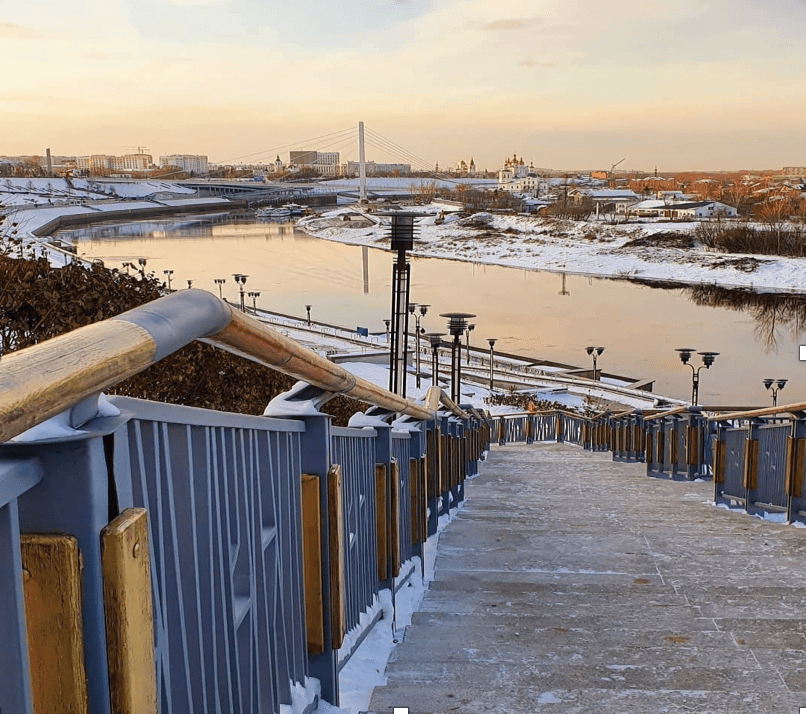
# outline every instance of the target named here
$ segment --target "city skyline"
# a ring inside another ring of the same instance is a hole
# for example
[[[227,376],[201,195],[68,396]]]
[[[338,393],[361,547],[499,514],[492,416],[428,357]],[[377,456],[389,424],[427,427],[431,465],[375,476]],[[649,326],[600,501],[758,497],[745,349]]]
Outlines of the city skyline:
[[[0,0],[0,56],[6,68],[0,118],[4,131],[0,154],[59,154],[126,153],[135,146],[146,146],[154,153],[206,153],[212,162],[269,161],[292,145],[354,127],[359,120],[429,164],[447,166],[473,156],[479,169],[495,170],[513,152],[543,168],[607,168],[624,157],[623,169],[671,171],[761,169],[804,163],[804,62],[806,2],[789,0],[761,7],[750,0],[685,1],[659,8],[634,0],[616,0],[606,5],[582,0],[513,0],[504,7],[487,0],[387,0],[371,3],[260,3],[255,0],[85,0],[81,12],[51,0],[15,4]],[[307,147],[341,151],[345,160],[358,160],[354,137],[344,133],[339,145]],[[375,161],[403,160],[402,156],[373,150]]]

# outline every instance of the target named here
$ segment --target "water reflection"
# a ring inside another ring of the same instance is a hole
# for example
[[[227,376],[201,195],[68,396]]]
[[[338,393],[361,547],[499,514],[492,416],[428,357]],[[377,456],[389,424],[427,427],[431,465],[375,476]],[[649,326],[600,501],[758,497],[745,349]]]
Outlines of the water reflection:
[[[804,326],[804,301],[798,297],[756,294],[744,291],[633,282],[520,270],[520,277],[510,268],[412,256],[412,301],[434,306],[422,322],[427,331],[445,331],[439,312],[458,310],[478,314],[471,342],[484,347],[489,336],[500,339],[495,349],[568,364],[587,365],[586,344],[607,346],[602,369],[633,377],[655,379],[658,393],[685,398],[690,394],[690,373],[682,369],[674,349],[684,344],[721,353],[719,364],[712,370],[701,397],[703,402],[745,404],[767,401],[760,380],[772,374],[793,379],[800,367],[797,340]],[[296,232],[291,224],[259,223],[246,214],[239,216],[206,216],[65,231],[59,236],[73,243],[79,255],[101,259],[112,268],[143,256],[158,277],[167,269],[174,270],[174,286],[184,287],[188,279],[196,287],[220,293],[215,281],[239,272],[250,275],[248,288],[261,293],[260,302],[265,308],[304,317],[306,304],[313,305],[318,319],[351,327],[361,325],[381,334],[390,311],[389,301],[392,255],[389,251],[324,241]],[[222,286],[225,298],[240,300],[232,280]]]

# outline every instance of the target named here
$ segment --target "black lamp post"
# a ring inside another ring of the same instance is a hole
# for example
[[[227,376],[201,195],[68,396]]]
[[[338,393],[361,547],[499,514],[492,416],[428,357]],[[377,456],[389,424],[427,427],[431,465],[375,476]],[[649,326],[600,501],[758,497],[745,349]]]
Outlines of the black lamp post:
[[[691,348],[677,348],[676,350],[679,354],[682,363],[688,365],[692,370],[692,396],[691,400],[692,406],[698,406],[699,378],[699,373],[702,368],[710,369],[710,366],[714,363],[715,357],[720,353],[714,352],[697,352],[702,358],[703,365],[696,369],[689,361],[695,349]]]
[[[239,286],[240,292],[240,300],[241,310],[245,312],[245,297],[244,286],[247,280],[248,276],[243,274],[233,274],[233,277]]]
[[[139,258],[138,261],[139,267],[140,265],[140,270],[141,278],[145,279],[145,267],[148,261],[144,258]]]
[[[226,282],[226,279],[214,279],[214,283],[218,285],[219,289],[220,299],[224,300],[223,299],[223,284],[227,283]]]
[[[261,292],[249,292],[248,295],[252,300],[253,302],[253,311],[256,315],[256,299],[260,296]]]
[[[460,398],[461,374],[461,337],[468,327],[467,319],[477,316],[473,314],[455,312],[457,313],[447,313],[439,315],[448,319],[448,331],[453,336],[451,363],[451,397],[458,405]]]
[[[307,325],[310,326],[311,324],[311,311],[312,305],[306,303],[305,307],[307,315]]]
[[[439,368],[439,349],[442,343],[442,338],[445,333],[428,333],[424,336],[428,339],[432,349],[432,386],[438,386]]]
[[[494,387],[494,346],[497,340],[496,338],[489,338],[488,341],[490,348],[490,390],[492,391]]]
[[[426,315],[430,305],[424,304],[411,304],[409,307],[409,312],[415,316],[415,328],[416,372],[416,385],[418,389],[421,387],[420,364],[421,365],[420,351],[419,346],[421,330],[420,323],[420,319]],[[419,308],[419,312],[415,312],[416,308]]]
[[[777,393],[783,389],[788,380],[786,379],[770,379],[768,378],[763,380],[763,383],[766,388],[771,391],[772,397],[772,405],[773,407],[777,406]]]
[[[187,285],[188,289],[191,289],[192,287],[193,280],[191,279],[187,279]]]
[[[384,319],[383,321],[385,325],[386,335],[387,340],[389,339],[390,333],[390,326],[391,320],[387,319]]]
[[[474,330],[476,326],[475,324],[468,324],[466,332],[466,349],[467,363],[470,367],[470,351],[469,346],[470,332]]]
[[[593,368],[593,380],[596,381],[597,377],[597,358],[605,351],[605,347],[598,346],[598,347],[593,346],[589,346],[585,348],[588,355],[592,356]]]
[[[168,291],[171,292],[171,277],[174,271],[169,269],[168,270],[164,270],[163,273],[167,276]]]

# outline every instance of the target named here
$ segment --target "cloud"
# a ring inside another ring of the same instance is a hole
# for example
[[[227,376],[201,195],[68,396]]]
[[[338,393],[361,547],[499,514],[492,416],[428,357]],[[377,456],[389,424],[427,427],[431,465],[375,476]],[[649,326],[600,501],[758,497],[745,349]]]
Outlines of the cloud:
[[[537,62],[531,59],[527,59],[521,60],[518,64],[518,66],[529,67],[535,67],[552,68],[557,66],[556,63],[550,62]]]
[[[11,23],[4,22],[0,22],[0,38],[7,39],[34,39],[42,37],[41,33],[28,27]]]
[[[545,21],[543,18],[536,16],[525,18],[513,18],[501,19],[490,22],[482,26],[482,29],[490,31],[505,31],[526,29],[543,25]]]

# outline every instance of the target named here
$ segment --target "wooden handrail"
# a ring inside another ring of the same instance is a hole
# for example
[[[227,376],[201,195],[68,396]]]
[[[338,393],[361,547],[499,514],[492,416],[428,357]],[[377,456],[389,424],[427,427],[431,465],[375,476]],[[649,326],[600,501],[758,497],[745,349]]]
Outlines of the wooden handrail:
[[[787,405],[763,408],[746,411],[727,413],[709,417],[707,421],[719,421],[775,415],[776,414],[793,414],[799,412],[806,411],[806,402]]]
[[[681,406],[673,409],[661,412],[645,417],[644,422],[652,420],[666,418],[664,417],[680,414],[688,411],[691,408],[688,406]]]
[[[5,356],[0,361],[0,444],[57,414],[147,368],[196,338],[309,383],[326,391],[344,395],[422,420],[435,418],[436,409],[414,403],[358,377],[205,291],[189,289],[177,292],[110,319],[89,325]],[[437,398],[457,415],[467,419],[467,414],[443,395]]]

